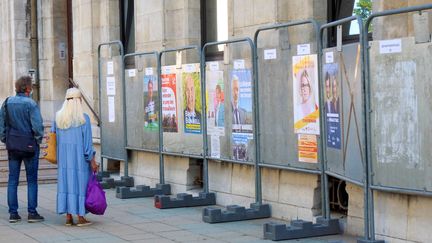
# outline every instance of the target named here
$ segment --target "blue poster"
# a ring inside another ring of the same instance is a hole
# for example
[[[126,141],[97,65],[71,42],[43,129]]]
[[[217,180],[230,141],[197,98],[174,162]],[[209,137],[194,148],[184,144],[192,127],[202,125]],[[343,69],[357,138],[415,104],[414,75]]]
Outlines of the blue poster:
[[[324,74],[325,86],[325,106],[327,129],[327,147],[338,149],[341,149],[341,117],[340,86],[338,78],[337,80],[338,68],[339,70],[338,64],[333,63],[331,64],[325,64],[323,70]]]
[[[252,109],[252,79],[251,70],[245,69],[241,69],[239,70],[235,70],[231,72],[231,97],[232,119],[232,126],[233,132],[242,133],[252,133],[252,122],[253,118]]]

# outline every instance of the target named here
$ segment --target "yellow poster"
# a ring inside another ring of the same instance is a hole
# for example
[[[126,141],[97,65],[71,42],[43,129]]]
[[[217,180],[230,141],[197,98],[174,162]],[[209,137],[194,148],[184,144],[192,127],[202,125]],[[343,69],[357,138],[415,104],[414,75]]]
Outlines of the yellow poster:
[[[293,100],[294,108],[294,129],[295,133],[308,134],[314,134],[319,135],[319,103],[318,84],[317,55],[307,55],[303,56],[293,56],[293,94],[294,102]]]

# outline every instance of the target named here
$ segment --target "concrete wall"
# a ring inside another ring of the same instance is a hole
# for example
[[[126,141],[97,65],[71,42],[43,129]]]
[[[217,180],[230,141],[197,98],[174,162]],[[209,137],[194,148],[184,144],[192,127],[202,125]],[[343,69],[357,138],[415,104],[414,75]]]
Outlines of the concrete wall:
[[[414,32],[414,28],[412,18],[413,13],[408,13],[406,14],[401,14],[382,17],[377,18],[373,21],[373,25],[380,27],[374,29],[374,34],[373,32],[374,39],[387,39],[404,37],[408,36],[412,36]],[[385,10],[395,9],[414,6],[432,3],[428,0],[414,0],[400,1],[378,0],[373,0],[373,12],[377,12]],[[431,17],[432,11],[430,10],[426,12],[428,12],[430,17],[429,18],[430,28],[432,28],[432,15]],[[385,28],[379,28],[382,26],[385,26]]]
[[[428,197],[415,196],[383,192],[374,192],[375,204],[375,226],[376,238],[385,240],[387,242],[397,243],[408,242],[432,242],[432,237],[429,231],[429,225],[431,224],[432,212],[431,207],[432,203],[432,199]],[[347,183],[347,191],[349,196],[348,220],[346,233],[354,235],[363,235],[363,221],[364,217],[363,210],[363,192],[362,188],[352,184]]]

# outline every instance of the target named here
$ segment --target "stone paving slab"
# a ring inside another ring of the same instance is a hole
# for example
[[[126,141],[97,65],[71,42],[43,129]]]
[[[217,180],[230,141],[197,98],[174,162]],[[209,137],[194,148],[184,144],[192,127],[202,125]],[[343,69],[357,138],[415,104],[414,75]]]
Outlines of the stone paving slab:
[[[199,207],[168,209],[161,210],[153,207],[153,198],[119,199],[115,197],[115,189],[105,190],[108,202],[108,208],[104,216],[88,215],[87,218],[94,224],[87,227],[64,226],[65,217],[56,214],[56,194],[57,186],[53,184],[44,184],[39,186],[39,203],[38,212],[47,219],[41,223],[28,223],[26,210],[27,202],[27,193],[26,186],[19,186],[19,212],[23,220],[15,224],[8,223],[7,192],[7,187],[0,187],[0,242],[18,242],[22,243],[31,242],[99,242],[107,243],[112,242],[155,242],[159,243],[172,242],[204,242],[208,243],[219,242],[272,242],[262,238],[263,223],[277,220],[263,219],[215,224],[209,224],[202,222],[202,211],[204,207]],[[356,238],[345,236],[329,236],[317,238],[286,241],[290,242],[310,243],[315,242],[329,243],[338,242],[356,242]]]

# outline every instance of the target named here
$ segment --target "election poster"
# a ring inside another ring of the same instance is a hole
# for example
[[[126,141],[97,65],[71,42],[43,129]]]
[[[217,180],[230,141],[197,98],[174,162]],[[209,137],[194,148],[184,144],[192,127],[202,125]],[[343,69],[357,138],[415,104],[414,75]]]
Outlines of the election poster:
[[[337,149],[341,149],[341,127],[340,88],[340,83],[338,79],[338,75],[339,67],[337,63],[333,63],[331,64],[325,64],[323,68],[324,81],[325,85],[325,106],[327,129],[327,147]]]
[[[176,92],[177,84],[175,69],[175,66],[166,66],[162,68],[161,80],[162,82],[162,124],[164,132],[174,132],[174,133],[178,132],[178,127],[177,104],[177,96]]]
[[[199,64],[186,64],[182,66],[182,71],[181,75],[182,81],[182,101],[184,124],[184,133],[193,133],[197,134],[201,133],[202,110],[201,97],[201,88],[200,79]]]
[[[233,159],[236,160],[243,161],[247,161],[249,160],[248,153],[248,142],[253,139],[253,134],[251,133],[232,133],[232,149]]]
[[[295,133],[308,134],[319,134],[319,101],[318,76],[317,55],[305,55],[303,56],[293,56],[293,62],[292,66],[293,76],[294,122],[294,129]]]
[[[158,131],[159,126],[158,124],[158,120],[159,104],[157,86],[157,77],[154,75],[144,75],[143,82],[143,88],[144,96],[143,94],[144,108],[144,131]]]
[[[253,112],[252,109],[253,96],[252,85],[252,79],[251,70],[247,69],[232,70],[230,77],[231,79],[231,98],[232,120],[232,131],[238,133],[252,133]]]
[[[317,137],[316,135],[304,134],[298,134],[298,157],[300,162],[318,163],[318,150]]]
[[[207,126],[208,134],[216,136],[224,136],[225,128],[225,105],[224,84],[223,71],[206,71],[206,84],[207,92],[206,96],[207,114]]]

